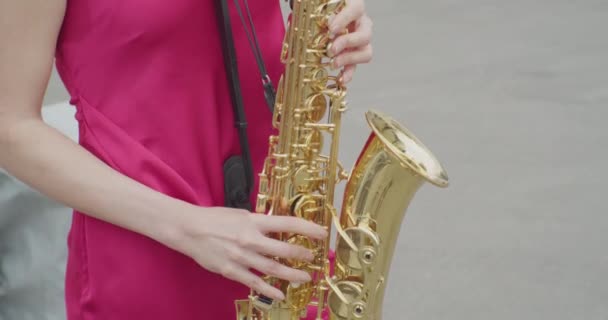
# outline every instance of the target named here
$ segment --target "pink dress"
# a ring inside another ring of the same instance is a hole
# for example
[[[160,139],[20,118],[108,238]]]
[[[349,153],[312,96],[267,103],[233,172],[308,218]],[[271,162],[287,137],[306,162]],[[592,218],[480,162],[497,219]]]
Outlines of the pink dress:
[[[239,142],[234,125],[216,17],[215,0],[67,0],[67,9],[56,52],[56,65],[77,110],[81,145],[118,171],[168,195],[202,206],[220,206],[224,204],[222,162],[231,155],[239,153]],[[148,238],[90,217],[75,211],[68,241],[69,251],[66,280],[66,306],[69,320],[235,320],[234,299],[246,297],[248,292],[246,287],[205,270],[190,259]],[[247,118],[250,124],[248,131],[255,173],[259,172],[267,150],[268,137],[271,133],[271,114],[265,103],[258,70],[236,10],[232,7],[232,18]],[[272,81],[276,84],[283,67],[279,60],[284,28],[278,0],[248,0],[262,50]]]

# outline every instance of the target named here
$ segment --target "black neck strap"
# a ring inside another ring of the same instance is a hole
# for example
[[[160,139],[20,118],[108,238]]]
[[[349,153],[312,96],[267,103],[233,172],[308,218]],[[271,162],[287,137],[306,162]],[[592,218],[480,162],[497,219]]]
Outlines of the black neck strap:
[[[220,5],[219,8],[220,17],[223,17],[220,21],[220,30],[222,37],[222,42],[226,72],[229,82],[229,86],[235,121],[235,126],[238,131],[244,165],[247,193],[250,194],[253,186],[253,172],[246,129],[247,129],[246,115],[245,115],[238,72],[238,68],[230,18],[227,0],[219,0]]]
[[[222,42],[226,72],[228,78],[235,121],[235,126],[238,131],[244,165],[247,194],[251,193],[253,182],[253,172],[248,141],[246,132],[247,126],[246,116],[244,110],[240,84],[239,80],[237,59],[228,4],[228,0],[219,0],[218,14],[220,30],[222,37]],[[276,95],[273,85],[266,69],[257,38],[255,29],[249,8],[247,0],[243,0],[246,14],[247,14],[249,24],[248,28],[239,1],[241,0],[233,0],[241,21],[251,48],[256,60],[260,73],[266,102],[271,112],[273,112]]]
[[[256,60],[264,89],[264,93],[267,104],[271,112],[273,112],[276,95],[273,85],[267,71],[259,45],[254,24],[252,19],[250,10],[248,4],[248,0],[243,0],[244,6],[248,19],[246,23],[240,4],[240,0],[233,0],[241,21],[251,48]]]

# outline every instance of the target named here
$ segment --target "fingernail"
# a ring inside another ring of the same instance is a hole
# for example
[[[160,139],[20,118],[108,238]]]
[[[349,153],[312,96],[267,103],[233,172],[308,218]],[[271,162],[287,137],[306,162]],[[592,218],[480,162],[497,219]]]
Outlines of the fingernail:
[[[339,66],[339,65],[336,59],[331,59],[331,69],[334,70],[338,68]]]
[[[336,45],[335,41],[331,49],[331,50],[334,56],[338,54],[341,50],[342,52],[342,47],[340,43],[337,43]]]
[[[313,279],[311,277],[307,272],[306,275],[305,275],[301,277],[299,282],[297,283],[300,284],[301,284],[309,282]]]
[[[349,76],[344,76],[343,79],[343,83],[346,84],[347,84],[353,79]]]
[[[309,251],[306,256],[306,260],[310,261],[314,260],[314,254],[310,251]]]
[[[334,39],[338,32],[337,33],[337,28],[334,24],[330,24],[329,27],[329,37],[330,39]]]
[[[277,295],[276,299],[280,300],[284,300],[285,299],[285,295],[281,292],[280,291]]]
[[[334,56],[334,52],[333,54],[334,50],[333,48],[334,44],[333,43],[329,43],[327,47],[327,55],[329,58],[333,58]]]
[[[337,31],[335,27],[330,27],[330,29],[329,38],[333,40],[335,37],[337,33]]]
[[[312,277],[311,276],[307,274],[308,275],[304,276],[297,281],[291,281],[290,284],[293,288],[297,288],[303,284],[312,281]]]
[[[321,227],[321,230],[320,228],[319,233],[320,237],[322,237],[323,238],[328,236],[328,232],[325,228]]]

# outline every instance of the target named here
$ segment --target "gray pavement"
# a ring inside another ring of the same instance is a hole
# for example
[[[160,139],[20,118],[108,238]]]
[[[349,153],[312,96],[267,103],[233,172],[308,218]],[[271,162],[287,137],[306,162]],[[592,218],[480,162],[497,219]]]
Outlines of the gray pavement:
[[[448,189],[438,189],[427,185],[419,192],[408,212],[397,247],[385,300],[385,319],[470,320],[565,319],[608,320],[608,206],[605,202],[607,173],[603,170],[608,160],[608,129],[605,122],[608,117],[608,1],[526,0],[499,1],[495,0],[385,0],[368,2],[368,9],[375,23],[375,59],[372,65],[359,67],[356,79],[349,89],[350,110],[343,130],[342,161],[351,166],[368,132],[362,113],[369,108],[376,108],[392,115],[416,133],[434,152],[448,170],[452,183]],[[55,78],[51,83],[47,103],[66,98]]]

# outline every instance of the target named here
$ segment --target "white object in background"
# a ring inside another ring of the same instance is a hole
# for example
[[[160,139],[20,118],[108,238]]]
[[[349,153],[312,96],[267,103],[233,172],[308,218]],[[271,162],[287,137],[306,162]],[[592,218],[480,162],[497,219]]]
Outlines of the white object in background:
[[[67,252],[67,235],[71,219],[71,210],[43,196],[0,169],[0,320],[66,320],[64,298],[64,277]],[[45,106],[42,110],[44,121],[73,140],[77,142],[78,126],[74,117],[75,109],[66,102]]]

